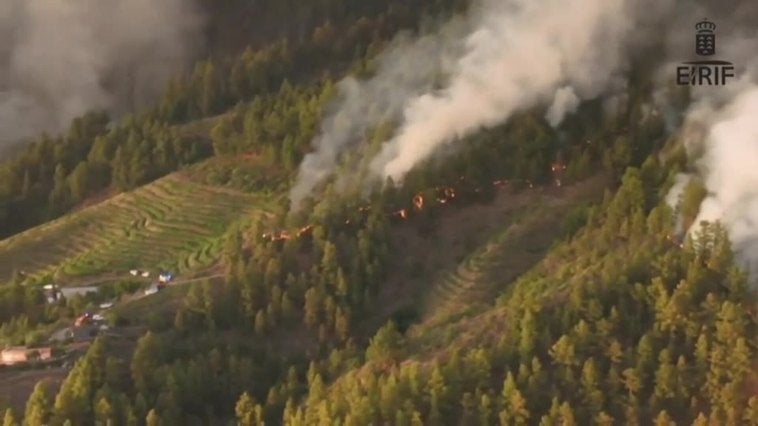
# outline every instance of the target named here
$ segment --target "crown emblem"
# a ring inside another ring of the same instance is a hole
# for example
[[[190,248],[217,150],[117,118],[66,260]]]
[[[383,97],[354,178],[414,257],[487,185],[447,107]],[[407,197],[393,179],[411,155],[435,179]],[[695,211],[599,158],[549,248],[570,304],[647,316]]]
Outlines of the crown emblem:
[[[702,21],[697,23],[695,26],[698,33],[712,33],[715,31],[716,27],[715,23],[711,22],[706,19]]]
[[[697,54],[703,56],[710,56],[716,53],[715,43],[716,43],[715,31],[716,25],[706,19],[697,23],[695,27],[697,31],[696,36],[696,45],[695,49]]]

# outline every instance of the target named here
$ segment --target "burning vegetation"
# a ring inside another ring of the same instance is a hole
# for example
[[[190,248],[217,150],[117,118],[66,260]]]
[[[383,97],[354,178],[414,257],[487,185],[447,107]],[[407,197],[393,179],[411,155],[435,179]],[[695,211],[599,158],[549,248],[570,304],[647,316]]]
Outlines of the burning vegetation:
[[[682,248],[684,247],[685,239],[685,235],[669,234],[668,234],[666,238],[671,244],[680,247],[678,248]]]
[[[551,165],[551,171],[553,179],[554,185],[558,187],[562,187],[562,179],[564,174],[567,169],[567,167],[564,163],[560,162],[556,162]]]
[[[274,242],[279,241],[286,241],[294,238],[297,239],[303,238],[311,235],[314,229],[314,225],[310,224],[303,227],[292,233],[286,230],[275,232],[263,233],[261,236],[263,240]]]
[[[466,178],[462,176],[457,180],[462,184],[460,189],[450,186],[438,186],[426,193],[418,193],[411,198],[412,209],[404,208],[386,213],[391,220],[402,221],[409,219],[413,210],[420,212],[434,205],[447,205],[460,198],[460,194],[467,191],[474,194],[482,194],[482,188],[477,187],[465,189]],[[261,239],[272,242],[303,238],[311,235],[314,228],[313,223],[294,231],[286,230],[263,233]],[[515,184],[519,184],[529,188],[534,188],[534,183],[527,179],[503,179],[490,182],[494,188],[505,188]],[[561,161],[551,164],[551,170],[555,185],[559,187],[562,186],[561,178],[567,167]],[[357,208],[357,212],[365,217],[371,210],[371,206],[365,205]],[[345,219],[344,223],[349,226],[354,221],[350,219]]]

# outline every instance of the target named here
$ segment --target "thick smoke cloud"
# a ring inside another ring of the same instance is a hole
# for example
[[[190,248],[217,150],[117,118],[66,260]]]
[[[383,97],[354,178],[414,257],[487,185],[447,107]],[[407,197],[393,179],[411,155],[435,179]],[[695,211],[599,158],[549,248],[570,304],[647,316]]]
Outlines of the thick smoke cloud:
[[[315,186],[335,170],[340,154],[348,148],[362,142],[368,130],[379,123],[397,121],[406,102],[410,97],[431,91],[450,70],[455,58],[455,52],[461,49],[459,40],[465,34],[466,23],[458,19],[447,24],[442,31],[413,40],[407,35],[399,36],[383,53],[373,78],[362,83],[353,77],[347,77],[337,85],[338,97],[321,126],[321,133],[313,142],[314,151],[306,156],[301,164],[297,181],[291,192],[291,198],[297,202],[309,194]]]
[[[156,96],[165,85],[166,81],[190,61],[200,45],[201,16],[190,1],[182,0],[3,0],[0,4],[0,144],[35,135],[44,131],[53,132],[63,130],[72,119],[92,109],[104,109],[116,114],[142,106]]]
[[[689,232],[697,231],[701,221],[719,221],[726,227],[742,266],[754,273],[758,271],[758,166],[758,120],[758,86],[753,86],[738,95],[724,107],[716,111],[702,105],[697,107],[698,111],[692,113],[701,117],[708,116],[708,130],[702,143],[703,155],[696,163],[698,174],[703,178],[708,194],[701,205],[699,214]],[[676,198],[672,190],[670,204]],[[707,115],[702,112],[706,108],[712,113]]]
[[[698,176],[705,184],[707,195],[700,207],[699,214],[688,231],[690,235],[699,229],[701,220],[722,222],[728,232],[740,264],[751,272],[754,281],[758,272],[758,166],[758,82],[758,28],[755,23],[758,18],[758,4],[745,2],[736,6],[733,17],[721,16],[719,21],[717,56],[734,62],[737,69],[738,79],[725,86],[701,87],[693,92],[694,100],[687,112],[682,134],[694,169],[693,174]],[[681,192],[681,185],[675,185],[669,193],[668,202],[675,206]],[[680,175],[677,182],[684,182],[691,175]]]
[[[557,0],[479,0],[463,20],[444,26],[439,33],[430,35],[418,42],[405,45],[380,58],[381,66],[376,76],[368,81],[359,83],[349,79],[342,83],[342,95],[325,121],[319,136],[314,142],[315,152],[304,161],[291,199],[295,206],[325,177],[334,172],[336,160],[347,145],[361,141],[367,120],[372,121],[377,115],[366,111],[379,111],[395,119],[399,125],[396,136],[386,143],[370,165],[376,178],[401,180],[414,165],[427,158],[439,149],[483,128],[500,124],[517,111],[540,105],[550,106],[546,118],[556,126],[583,101],[624,86],[619,78],[627,64],[629,45],[637,40],[634,31],[644,33],[650,24],[643,17],[651,13],[657,17],[670,8],[672,1],[622,0],[580,0],[573,2]],[[449,77],[442,87],[429,87],[430,80],[441,62]],[[461,34],[462,44],[451,43],[450,34]]]
[[[439,147],[457,140],[483,128],[497,125],[519,110],[555,100],[556,108],[551,109],[551,121],[557,125],[576,100],[593,98],[607,88],[624,65],[624,48],[627,35],[633,24],[623,0],[582,0],[574,3],[557,0],[528,1],[496,1],[486,2],[478,27],[467,37],[467,50],[458,62],[455,77],[447,88],[440,93],[426,94],[410,100],[404,112],[404,122],[397,137],[388,143],[372,165],[379,175],[401,179],[415,164],[431,155]]]

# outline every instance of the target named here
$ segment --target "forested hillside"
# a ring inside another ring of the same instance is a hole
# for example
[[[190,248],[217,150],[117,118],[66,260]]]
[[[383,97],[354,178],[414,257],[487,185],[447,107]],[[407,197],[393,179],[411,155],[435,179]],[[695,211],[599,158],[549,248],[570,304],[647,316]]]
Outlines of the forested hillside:
[[[68,354],[46,365],[63,381],[39,380],[24,404],[0,399],[5,425],[250,425],[375,424],[414,425],[758,424],[758,319],[748,273],[738,268],[726,229],[716,222],[685,239],[682,231],[695,220],[706,191],[698,180],[687,185],[676,207],[666,201],[677,174],[690,168],[681,133],[654,104],[653,74],[644,60],[631,63],[618,109],[610,109],[601,99],[582,102],[558,125],[550,122],[542,106],[518,111],[506,121],[461,138],[465,143],[418,163],[400,182],[368,180],[363,152],[376,152],[394,131],[392,121],[372,122],[354,151],[340,158],[338,169],[348,178],[330,178],[295,211],[286,196],[346,74],[365,79],[375,73],[375,59],[399,30],[412,30],[466,8],[467,1],[207,1],[209,53],[189,75],[175,77],[156,106],[114,121],[97,111],[74,121],[66,135],[40,137],[0,167],[0,237],[0,272],[12,277],[0,287],[0,345],[50,346]],[[109,302],[103,328],[88,344],[50,339],[59,330]],[[151,262],[187,276],[152,295],[141,292],[151,280],[135,269]],[[100,286],[96,293],[48,302],[43,285],[75,280]],[[38,358],[28,366],[1,366],[0,375],[42,368]],[[683,106],[690,98],[686,89],[672,96]]]
[[[127,118],[111,130],[106,128],[107,116],[93,113],[74,122],[66,135],[58,137],[43,136],[15,158],[0,166],[0,236],[6,236],[56,217],[102,189],[112,187],[118,190],[132,189],[187,164],[206,158],[213,153],[208,138],[182,132],[175,125],[222,113],[235,106],[278,92],[284,82],[309,84],[330,81],[352,67],[359,72],[366,69],[367,62],[396,31],[415,28],[423,16],[436,16],[440,9],[449,11],[453,2],[377,2],[349,5],[345,2],[337,2],[326,7],[298,5],[294,10],[302,10],[302,15],[292,15],[282,2],[265,2],[253,11],[236,15],[282,28],[298,28],[289,24],[293,19],[300,24],[302,34],[288,39],[277,30],[264,38],[269,41],[257,48],[249,47],[236,54],[198,63],[190,75],[177,77],[156,107]],[[212,4],[206,6],[224,16],[214,23],[220,28],[226,28],[224,10],[245,11],[242,0],[221,6]],[[250,144],[274,144],[281,149],[275,129],[269,133],[251,136]],[[287,121],[277,125],[302,126],[303,130],[313,132],[318,119],[304,117],[302,121]],[[287,148],[299,156],[308,148],[309,137],[302,137]],[[237,39],[242,45],[249,42],[243,33]],[[220,31],[210,24],[209,32]],[[266,114],[278,114],[278,110],[269,110]],[[240,150],[253,148],[244,145]]]

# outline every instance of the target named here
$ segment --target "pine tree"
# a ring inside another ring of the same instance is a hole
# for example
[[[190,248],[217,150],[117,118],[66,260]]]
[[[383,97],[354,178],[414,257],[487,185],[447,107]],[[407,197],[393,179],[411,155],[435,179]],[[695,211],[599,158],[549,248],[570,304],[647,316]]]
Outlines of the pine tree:
[[[340,340],[344,341],[349,337],[350,327],[350,310],[343,310],[342,308],[338,307],[336,311],[335,320],[335,331]]]
[[[706,426],[709,424],[707,419],[702,412],[700,412],[693,422],[691,426]]]
[[[504,382],[502,393],[502,400],[501,405],[503,408],[499,415],[501,424],[527,424],[530,414],[527,407],[527,402],[517,387],[513,374],[509,371]]]
[[[366,359],[370,361],[384,361],[396,357],[400,348],[403,339],[402,335],[398,332],[396,324],[391,320],[386,325],[379,329],[373,338],[371,338],[368,348],[366,350]]]
[[[98,400],[95,409],[95,418],[98,423],[104,426],[110,426],[115,424],[115,420],[114,415],[115,415],[114,408],[110,402],[104,397],[103,397]]]
[[[438,365],[435,363],[433,370],[426,389],[430,402],[429,414],[427,420],[431,424],[438,424],[442,421],[443,411],[445,411],[445,401],[447,400],[448,390],[445,379]]]
[[[655,384],[654,395],[659,402],[665,401],[674,397],[676,392],[676,370],[670,359],[670,353],[668,349],[663,349],[659,356],[659,366],[655,374]]]
[[[32,426],[45,425],[50,417],[52,406],[52,402],[50,398],[49,388],[46,382],[42,381],[36,384],[34,389],[27,401],[24,419],[25,424]]]
[[[296,310],[294,305],[291,300],[288,291],[285,291],[282,296],[281,306],[282,316],[283,320],[289,320],[294,318]]]
[[[267,322],[266,315],[264,310],[259,310],[255,317],[255,322],[254,327],[256,335],[262,336],[266,332],[267,328]]]
[[[70,192],[74,202],[81,202],[87,195],[90,188],[90,170],[86,161],[81,161],[76,167],[68,178],[68,184]]]
[[[676,425],[671,419],[667,412],[663,410],[659,412],[654,421],[655,426],[674,426]]]
[[[536,320],[533,313],[528,308],[524,313],[523,317],[521,318],[519,330],[519,353],[522,360],[526,360],[531,359],[535,347],[537,336],[537,327]]]
[[[19,424],[15,417],[13,410],[11,408],[7,408],[4,415],[3,422],[3,426],[19,426]]]
[[[146,426],[162,426],[163,423],[161,417],[156,411],[155,409],[151,409],[148,413],[146,417]]]
[[[417,411],[414,410],[414,411],[411,418],[411,426],[424,426],[425,423],[422,420],[421,414]]]
[[[584,396],[585,405],[589,410],[590,413],[597,413],[601,411],[603,405],[604,397],[602,392],[599,387],[599,373],[597,372],[593,358],[589,357],[585,362],[582,369],[581,383]]]
[[[310,329],[312,329],[318,325],[318,319],[322,303],[321,302],[322,298],[319,293],[315,288],[311,287],[306,291],[305,295],[304,318],[305,325]]]
[[[564,402],[559,409],[560,417],[562,422],[562,426],[577,426],[577,422],[575,418],[574,412],[571,406],[568,402]]]
[[[595,424],[599,426],[611,426],[615,424],[614,422],[614,418],[606,413],[601,411],[601,412],[596,415],[594,419]]]
[[[751,396],[748,401],[745,409],[743,413],[743,419],[746,424],[753,425],[758,425],[758,396]]]
[[[479,424],[482,426],[487,426],[491,424],[492,416],[492,402],[490,398],[487,394],[482,394],[479,403],[478,411],[479,417]]]
[[[256,403],[254,399],[245,391],[240,397],[235,407],[235,412],[238,423],[241,426],[252,426],[263,425],[262,413],[262,409],[260,405]]]
[[[149,394],[156,380],[155,371],[159,365],[161,346],[159,341],[156,335],[149,331],[138,340],[136,349],[133,355],[130,367],[133,381],[137,390],[141,393],[146,395]]]

